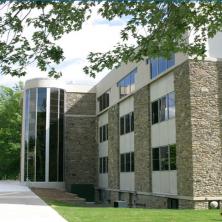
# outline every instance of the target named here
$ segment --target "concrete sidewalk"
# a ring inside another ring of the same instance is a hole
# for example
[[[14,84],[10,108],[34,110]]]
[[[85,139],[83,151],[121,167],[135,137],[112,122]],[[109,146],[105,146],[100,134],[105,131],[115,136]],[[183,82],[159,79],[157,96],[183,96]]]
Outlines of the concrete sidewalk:
[[[10,181],[0,181],[0,221],[3,222],[68,222],[58,214],[55,210],[50,207],[36,195],[27,187],[23,185],[18,182]]]

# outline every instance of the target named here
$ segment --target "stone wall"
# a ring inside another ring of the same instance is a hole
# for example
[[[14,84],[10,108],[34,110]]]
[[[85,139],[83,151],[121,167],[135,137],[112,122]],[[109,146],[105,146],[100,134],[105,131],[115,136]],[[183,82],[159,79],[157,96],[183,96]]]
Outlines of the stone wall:
[[[108,110],[108,130],[109,134],[108,143],[108,185],[109,189],[119,189],[119,185],[120,181],[119,180],[120,176],[119,169],[119,108],[118,104],[113,106]],[[111,201],[115,201],[117,197],[116,198],[115,192],[111,192]]]
[[[66,97],[65,128],[64,132],[65,150],[65,180],[67,189],[70,190],[71,184],[97,184],[98,176],[97,170],[98,156],[96,138],[96,117],[94,116],[96,107],[96,98],[95,94],[70,93],[66,93]]]
[[[178,195],[185,196],[193,196],[193,178],[192,146],[191,120],[191,112],[190,89],[189,65],[189,64],[190,63],[186,62],[175,70],[174,85],[175,90],[176,110],[176,146],[177,160],[176,158],[177,166],[177,185]]]
[[[152,188],[152,184],[151,181],[152,177],[151,164],[151,133],[150,125],[151,127],[150,116],[150,105],[149,86],[146,86],[141,89],[135,93],[134,98],[134,117],[135,121],[134,126],[134,139],[135,143],[134,147],[135,169],[135,190],[142,192],[151,192]]]
[[[177,149],[178,195],[197,197],[222,197],[222,191],[222,126],[222,91],[221,87],[222,83],[222,62],[195,62],[190,60],[186,62],[181,66],[176,69],[175,74],[176,109],[176,130],[177,134],[176,138],[177,144]],[[207,208],[208,206],[207,201],[186,201],[181,200],[180,202],[181,208]]]
[[[222,195],[222,154],[221,137],[219,103],[218,97],[219,95],[219,89],[222,86],[218,84],[218,72],[217,63],[213,62],[197,62],[189,61],[190,71],[190,81],[191,113],[192,135],[192,142],[193,176],[193,183],[194,196],[218,196]]]

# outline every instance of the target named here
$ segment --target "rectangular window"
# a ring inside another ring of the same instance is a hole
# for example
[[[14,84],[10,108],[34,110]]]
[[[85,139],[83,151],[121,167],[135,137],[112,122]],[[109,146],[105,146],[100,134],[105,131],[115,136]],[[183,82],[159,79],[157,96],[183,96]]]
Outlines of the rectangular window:
[[[125,172],[125,154],[121,154],[121,165],[120,163],[121,167],[121,172]]]
[[[166,147],[160,147],[160,169],[163,170],[169,170],[169,157],[168,150],[168,146],[164,146]]]
[[[108,173],[108,157],[102,157],[100,158],[99,159],[99,170],[100,174],[104,173]]]
[[[166,59],[161,57],[157,58],[154,58],[150,59],[150,73],[151,79],[155,78],[157,76],[168,69],[174,65],[175,65],[175,56],[174,54],[168,59]]]
[[[131,132],[134,131],[134,112],[132,112],[130,113],[125,115],[121,117],[120,118],[120,135],[126,134]]]
[[[126,157],[126,172],[130,172],[131,169],[130,164],[131,166],[130,161],[131,163],[130,157],[130,153],[126,153],[125,155],[126,155],[125,159]]]
[[[131,152],[131,172],[134,172],[134,152]]]
[[[153,124],[167,120],[175,117],[175,92],[172,92],[151,103],[152,115],[152,124]]]
[[[153,171],[159,171],[160,170],[159,161],[159,148],[153,148],[152,151],[153,166]]]
[[[158,123],[159,121],[159,101],[158,100],[153,102],[152,103],[152,124]]]
[[[159,101],[159,112],[160,122],[163,121],[167,120],[168,118],[167,105],[166,101],[166,97],[162,97]]]
[[[176,145],[174,144],[172,145],[165,146],[163,147],[153,148],[152,151],[152,165],[153,171],[161,171],[172,170],[176,170]]]
[[[125,120],[124,116],[120,118],[120,135],[123,135],[125,132]]]
[[[99,158],[99,172],[102,173],[103,171],[102,166],[103,168],[103,159],[101,158]]]
[[[167,99],[168,97],[168,113],[169,119],[175,117],[175,92],[171,92],[170,94],[169,92]]]
[[[120,98],[121,98],[125,96],[130,94],[131,93],[135,90],[135,76],[137,72],[137,68],[136,68],[133,70],[126,76],[117,83],[118,88],[119,86]]]
[[[109,97],[110,91],[108,91],[106,92],[99,97],[98,99],[99,105],[99,111],[101,111],[108,107],[109,107]]]
[[[130,120],[131,124],[131,132],[134,131],[134,112],[132,112],[130,116],[131,122]]]
[[[129,133],[130,131],[130,117],[128,113],[126,116],[125,114],[125,133]]]
[[[121,165],[120,171],[123,172],[134,172],[134,152],[129,152],[131,153],[125,153],[120,155],[120,167]]]
[[[104,125],[99,127],[99,139],[100,143],[105,141],[108,140],[108,124]]]
[[[170,152],[170,170],[176,170],[176,145],[174,144],[175,145],[171,145],[169,146]]]

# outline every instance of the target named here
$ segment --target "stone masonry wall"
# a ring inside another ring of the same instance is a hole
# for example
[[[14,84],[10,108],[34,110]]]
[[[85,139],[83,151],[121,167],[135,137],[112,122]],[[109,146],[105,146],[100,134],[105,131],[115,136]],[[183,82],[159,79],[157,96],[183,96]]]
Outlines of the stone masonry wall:
[[[96,140],[96,119],[95,115],[96,103],[96,98],[95,94],[67,93],[66,94],[65,131],[64,135],[65,147],[65,180],[67,189],[70,190],[71,184],[92,184],[96,185],[98,180],[97,169],[98,158]]]
[[[185,196],[193,196],[193,171],[192,164],[193,166],[192,157],[192,144],[191,121],[191,113],[190,90],[189,66],[188,61],[184,63],[184,64],[180,66],[175,70],[174,85],[175,89],[176,111],[176,142],[177,148],[176,146],[177,160],[176,158],[177,166],[177,185],[178,195]]]
[[[108,144],[108,187],[111,189],[119,189],[119,176],[120,178],[119,171],[119,108],[118,104],[113,106],[108,110],[108,123],[109,121],[108,128],[109,135]],[[111,192],[111,201],[115,200],[116,196],[117,195],[112,195],[113,192]]]
[[[176,127],[177,155],[178,195],[184,196],[203,197],[217,197],[222,195],[222,132],[222,88],[222,62],[196,62],[189,60],[175,70],[176,113]],[[208,205],[204,202],[181,201],[181,207],[184,208],[192,206],[195,208],[202,208]]]
[[[135,121],[134,132],[134,138],[135,144],[134,148],[135,168],[135,187],[136,191],[145,192],[151,192],[152,188],[152,184],[151,181],[152,177],[151,166],[151,133],[150,124],[151,126],[150,119],[150,107],[149,86],[146,86],[141,89],[135,93],[134,98],[134,117]]]
[[[222,196],[222,155],[221,136],[220,113],[219,100],[218,100],[221,89],[221,82],[218,82],[218,75],[221,79],[222,72],[218,73],[218,63],[214,62],[197,62],[189,61],[190,73],[190,86],[191,108],[192,141],[193,176],[193,188],[194,196]]]

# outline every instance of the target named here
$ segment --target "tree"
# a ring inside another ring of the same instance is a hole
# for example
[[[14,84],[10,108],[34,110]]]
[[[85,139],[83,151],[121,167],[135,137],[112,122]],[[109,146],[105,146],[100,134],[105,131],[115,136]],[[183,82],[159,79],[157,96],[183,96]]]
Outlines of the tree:
[[[13,88],[6,87],[4,86],[0,86],[0,153],[1,151],[0,160],[0,179],[6,178],[9,179],[14,179],[18,176],[20,169],[20,157],[21,137],[21,133],[22,113],[21,98],[22,84],[18,84]]]
[[[0,46],[0,67],[3,74],[9,74],[13,76],[22,76],[26,74],[25,67],[31,63],[36,62],[41,71],[48,71],[49,76],[58,77],[62,74],[55,70],[54,65],[59,63],[64,60],[63,51],[56,43],[64,34],[80,30],[84,22],[90,18],[93,8],[97,7],[98,12],[104,19],[111,20],[117,17],[128,19],[125,27],[121,32],[120,41],[114,48],[105,53],[90,53],[88,57],[89,62],[89,66],[84,68],[85,73],[94,76],[105,68],[111,68],[116,67],[122,62],[138,61],[146,57],[153,57],[160,56],[169,57],[171,53],[181,52],[198,57],[204,57],[206,52],[205,43],[208,37],[213,37],[218,31],[222,30],[222,4],[217,1],[149,1],[145,0],[139,1],[73,1],[69,0],[65,1],[60,1],[56,0],[48,1],[2,1],[2,6],[1,10],[5,12],[0,18],[0,31],[1,35]],[[187,34],[192,31],[195,33],[194,43],[189,44],[187,40]],[[24,35],[24,31],[29,26],[33,30],[29,37]],[[130,44],[129,39],[134,39],[134,44]]]

